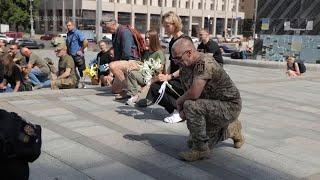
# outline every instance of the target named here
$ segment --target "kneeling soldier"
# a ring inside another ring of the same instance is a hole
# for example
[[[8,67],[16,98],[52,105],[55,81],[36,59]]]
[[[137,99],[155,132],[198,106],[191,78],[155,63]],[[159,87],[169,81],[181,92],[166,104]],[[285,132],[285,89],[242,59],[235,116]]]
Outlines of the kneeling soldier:
[[[51,84],[51,88],[54,89],[67,89],[74,88],[76,87],[77,79],[75,71],[75,65],[73,60],[72,57],[67,54],[67,49],[66,45],[60,45],[56,48],[55,53],[56,51],[56,56],[60,58],[59,61],[57,76],[58,77],[54,77]]]
[[[178,155],[184,160],[189,161],[194,161],[209,157],[211,148],[219,142],[229,138],[233,139],[235,148],[239,148],[244,144],[244,139],[241,133],[241,124],[238,120],[242,105],[240,93],[228,75],[218,63],[214,59],[211,55],[198,52],[191,41],[185,38],[181,38],[174,43],[173,47],[173,56],[174,62],[180,66],[180,78],[185,92],[177,101],[177,107],[181,118],[187,120],[187,126],[190,132],[190,139],[188,140],[188,144],[191,149],[190,151],[182,152]]]

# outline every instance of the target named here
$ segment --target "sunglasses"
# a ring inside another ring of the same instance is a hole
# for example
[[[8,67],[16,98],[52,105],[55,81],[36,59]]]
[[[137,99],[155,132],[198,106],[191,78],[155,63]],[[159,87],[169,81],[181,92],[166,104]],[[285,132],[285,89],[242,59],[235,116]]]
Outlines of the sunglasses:
[[[192,50],[187,50],[183,52],[181,56],[177,56],[172,58],[172,60],[178,62],[176,61],[181,61],[182,57],[187,53],[191,51]]]

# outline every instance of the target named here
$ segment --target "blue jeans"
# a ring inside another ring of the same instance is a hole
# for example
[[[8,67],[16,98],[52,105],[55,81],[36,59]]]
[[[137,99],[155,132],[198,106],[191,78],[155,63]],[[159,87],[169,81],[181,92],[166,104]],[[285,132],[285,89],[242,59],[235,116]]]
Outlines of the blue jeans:
[[[31,71],[28,76],[32,83],[33,84],[37,86],[38,85],[42,87],[43,88],[49,87],[51,86],[51,82],[49,78],[48,79],[48,74],[41,72],[41,70],[37,68],[32,68]]]
[[[247,59],[247,53],[244,49],[242,52],[241,50],[241,55],[242,59]]]
[[[13,89],[9,86],[8,86],[4,89],[0,89],[0,93],[8,93],[13,92]]]

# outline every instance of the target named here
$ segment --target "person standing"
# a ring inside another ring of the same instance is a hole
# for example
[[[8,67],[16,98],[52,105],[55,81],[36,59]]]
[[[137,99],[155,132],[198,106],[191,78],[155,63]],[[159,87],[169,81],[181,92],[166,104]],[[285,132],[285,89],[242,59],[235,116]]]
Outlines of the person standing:
[[[244,138],[241,133],[241,124],[238,118],[242,107],[242,103],[240,93],[233,82],[228,75],[219,64],[215,61],[211,55],[198,52],[191,41],[181,37],[173,46],[173,57],[174,61],[180,64],[180,77],[185,93],[176,100],[178,110],[181,118],[187,120],[187,126],[190,132],[190,139],[188,140],[188,144],[191,150],[179,153],[180,158],[187,161],[194,161],[209,157],[211,148],[218,142],[229,138],[233,139],[235,148],[240,148],[244,142]]]
[[[200,36],[201,43],[198,45],[197,50],[204,53],[212,53],[215,60],[222,66],[223,66],[223,59],[221,51],[219,46],[218,43],[209,38],[209,34],[206,29],[201,29],[199,34]]]
[[[80,80],[81,85],[81,89],[85,87],[84,80],[83,72],[86,68],[85,60],[84,55],[84,51],[88,46],[88,42],[84,35],[74,26],[76,26],[74,22],[70,21],[68,22],[67,23],[67,28],[68,32],[67,35],[66,44],[68,49],[68,53],[73,59],[76,67],[77,67],[79,73],[80,79],[78,76],[78,83]]]

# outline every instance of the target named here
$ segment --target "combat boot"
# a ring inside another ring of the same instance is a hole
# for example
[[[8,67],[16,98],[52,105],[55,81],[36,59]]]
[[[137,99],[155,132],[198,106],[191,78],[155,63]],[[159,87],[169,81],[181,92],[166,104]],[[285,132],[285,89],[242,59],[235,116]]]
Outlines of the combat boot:
[[[178,155],[181,159],[186,161],[191,162],[204,159],[210,158],[210,152],[211,152],[209,148],[208,147],[207,145],[204,149],[205,150],[200,150],[192,149],[188,151],[182,152],[181,151]]]
[[[192,135],[190,134],[187,140],[187,146],[191,149],[193,146],[193,142]]]
[[[244,137],[241,133],[242,126],[240,121],[238,120],[234,121],[234,122],[229,124],[227,131],[227,137],[232,139],[234,143],[234,148],[241,148],[241,147],[244,143]]]

